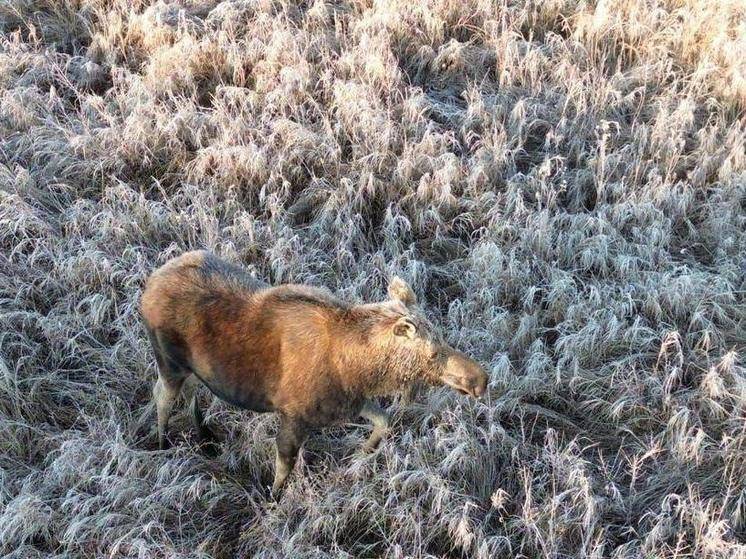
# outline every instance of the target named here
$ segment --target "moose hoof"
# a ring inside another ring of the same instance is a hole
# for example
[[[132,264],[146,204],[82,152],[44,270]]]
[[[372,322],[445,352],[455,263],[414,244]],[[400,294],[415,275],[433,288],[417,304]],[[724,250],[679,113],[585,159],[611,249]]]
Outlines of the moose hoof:
[[[368,442],[364,443],[361,448],[363,454],[366,455],[373,454],[379,447],[382,441],[377,441],[372,443]]]
[[[220,453],[220,447],[219,442],[215,440],[205,439],[200,442],[200,447],[206,456],[213,458],[217,457]]]
[[[212,442],[219,443],[220,441],[219,437],[208,427],[203,427],[198,430],[198,437],[201,442]]]
[[[283,492],[284,485],[277,486],[273,485],[270,490],[270,499],[276,502],[279,502],[282,496]]]

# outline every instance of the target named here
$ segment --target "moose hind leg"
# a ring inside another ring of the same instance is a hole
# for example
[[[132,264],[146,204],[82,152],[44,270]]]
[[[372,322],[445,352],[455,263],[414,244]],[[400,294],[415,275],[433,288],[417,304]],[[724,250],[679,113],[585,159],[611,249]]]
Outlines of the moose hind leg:
[[[272,494],[276,497],[279,493],[295,464],[300,447],[308,435],[306,427],[300,422],[286,416],[281,416],[280,428],[276,440],[276,451],[275,474],[272,489]]]
[[[364,405],[360,412],[360,416],[372,422],[373,424],[373,429],[369,437],[363,445],[363,452],[369,452],[375,450],[378,445],[388,432],[390,422],[390,418],[389,414],[373,401],[367,401]]]
[[[198,383],[196,376],[192,375],[185,382],[183,391],[185,398],[193,424],[197,432],[200,441],[208,441],[217,439],[214,434],[205,424],[203,415],[199,403],[197,391]]]
[[[156,406],[157,414],[157,423],[159,447],[162,450],[167,448],[166,432],[169,419],[183,382],[183,378],[173,377],[170,378],[160,375],[153,389],[153,395]]]
[[[156,405],[159,448],[164,450],[167,446],[166,432],[170,416],[175,402],[183,385],[186,376],[175,347],[165,338],[160,330],[154,330],[146,326],[147,333],[154,351],[158,367],[159,375],[153,389],[153,398]]]

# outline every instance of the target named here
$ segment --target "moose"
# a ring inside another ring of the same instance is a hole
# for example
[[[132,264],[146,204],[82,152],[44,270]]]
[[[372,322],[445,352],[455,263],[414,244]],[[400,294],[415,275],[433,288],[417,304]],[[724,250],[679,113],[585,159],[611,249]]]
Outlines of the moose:
[[[395,394],[419,382],[448,386],[465,395],[481,398],[487,388],[488,375],[478,363],[445,343],[419,309],[413,289],[399,277],[393,277],[388,284],[388,301],[355,305],[342,301],[325,289],[297,284],[286,284],[273,287],[250,275],[247,271],[206,251],[191,251],[172,259],[149,276],[141,300],[141,311],[158,366],[158,378],[152,390],[156,408],[159,448],[167,448],[166,430],[174,404],[184,386],[194,426],[201,440],[215,438],[203,419],[193,387],[201,382],[216,396],[233,405],[258,412],[278,412],[280,422],[276,440],[276,460],[272,495],[278,495],[294,465],[301,446],[312,430],[362,417],[374,425],[363,449],[373,451],[389,430],[389,416],[372,398]]]

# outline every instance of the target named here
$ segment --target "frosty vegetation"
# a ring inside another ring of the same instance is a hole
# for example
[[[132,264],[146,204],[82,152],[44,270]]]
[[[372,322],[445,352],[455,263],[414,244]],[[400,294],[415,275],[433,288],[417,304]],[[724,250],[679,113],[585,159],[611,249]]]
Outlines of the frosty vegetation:
[[[53,557],[746,557],[746,254],[746,9],[741,1],[374,1],[206,0],[202,1],[2,0],[0,9],[0,553],[16,558]],[[200,450],[183,414],[172,419],[174,449],[157,452],[150,394],[157,371],[136,307],[145,278],[156,266],[190,248],[208,248],[269,281],[323,285],[352,301],[380,300],[393,273],[407,279],[450,343],[480,360],[490,374],[490,397],[478,403],[445,389],[422,390],[408,407],[386,399],[394,416],[393,435],[370,457],[356,451],[370,430],[362,424],[328,430],[308,441],[281,501],[269,502],[276,418],[233,409],[202,391],[207,421],[225,441],[214,460]]]

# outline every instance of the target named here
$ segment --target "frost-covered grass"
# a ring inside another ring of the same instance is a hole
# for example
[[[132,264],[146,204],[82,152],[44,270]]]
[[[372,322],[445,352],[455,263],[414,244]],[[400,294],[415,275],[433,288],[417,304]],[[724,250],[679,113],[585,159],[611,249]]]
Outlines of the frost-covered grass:
[[[746,557],[746,66],[746,8],[739,0],[548,2],[204,0],[200,1],[4,0],[0,8],[0,553],[19,558],[58,556],[111,557]],[[327,431],[309,441],[280,503],[267,502],[265,488],[272,478],[275,418],[234,409],[202,393],[209,423],[226,440],[216,460],[199,451],[183,415],[172,420],[175,449],[155,451],[150,391],[156,368],[136,308],[146,274],[175,254],[194,247],[208,248],[271,281],[322,284],[354,301],[383,298],[387,277],[396,272],[409,280],[452,344],[482,360],[491,375],[489,399],[476,403],[443,389],[422,391],[408,407],[393,399],[394,435],[371,457],[355,453],[368,430],[361,425]]]

